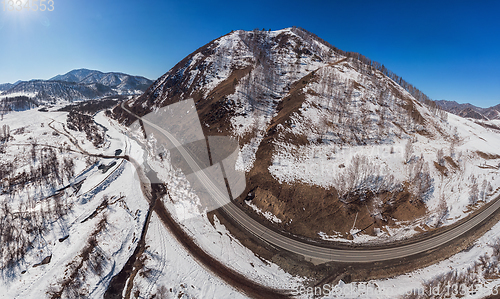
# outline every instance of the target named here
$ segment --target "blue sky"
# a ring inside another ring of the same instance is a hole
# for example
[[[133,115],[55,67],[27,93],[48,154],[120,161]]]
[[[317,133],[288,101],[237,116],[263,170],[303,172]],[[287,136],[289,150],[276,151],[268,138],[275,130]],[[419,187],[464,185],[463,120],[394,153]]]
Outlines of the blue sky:
[[[293,26],[302,27],[316,34],[342,50],[358,52],[383,64],[436,100],[443,99],[472,103],[484,107],[500,104],[500,1],[241,1],[168,1],[54,0],[54,12],[36,12],[32,11],[4,12],[0,3],[0,83],[37,78],[46,79],[79,67],[105,71],[117,71],[156,79],[187,55],[208,42],[232,30],[262,28],[280,29]]]

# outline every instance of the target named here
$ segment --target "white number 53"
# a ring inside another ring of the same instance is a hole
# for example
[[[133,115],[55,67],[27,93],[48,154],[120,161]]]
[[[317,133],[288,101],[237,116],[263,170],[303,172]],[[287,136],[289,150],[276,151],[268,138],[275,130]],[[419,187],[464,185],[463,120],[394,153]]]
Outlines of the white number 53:
[[[54,1],[52,0],[32,0],[31,9],[34,11],[40,10],[41,11],[53,11],[54,9]],[[39,1],[39,5],[37,4]],[[46,3],[48,4],[45,4]]]

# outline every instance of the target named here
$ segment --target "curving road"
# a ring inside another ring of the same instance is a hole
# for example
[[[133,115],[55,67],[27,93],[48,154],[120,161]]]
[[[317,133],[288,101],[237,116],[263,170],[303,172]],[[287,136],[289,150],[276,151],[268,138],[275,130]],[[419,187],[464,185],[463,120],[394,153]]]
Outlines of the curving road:
[[[492,204],[489,205],[480,212],[458,225],[428,238],[417,242],[389,248],[366,249],[340,249],[326,248],[321,246],[303,242],[293,239],[278,233],[264,226],[252,218],[239,208],[233,202],[228,203],[221,191],[203,171],[187,151],[183,148],[181,143],[171,134],[155,124],[147,120],[136,115],[125,107],[122,102],[121,108],[128,113],[141,120],[155,129],[164,135],[177,147],[184,158],[188,163],[204,186],[216,201],[221,204],[222,208],[235,221],[250,233],[266,242],[275,246],[317,261],[324,262],[334,261],[339,262],[364,263],[399,259],[428,251],[438,247],[461,236],[485,220],[500,208],[500,201],[497,197]]]

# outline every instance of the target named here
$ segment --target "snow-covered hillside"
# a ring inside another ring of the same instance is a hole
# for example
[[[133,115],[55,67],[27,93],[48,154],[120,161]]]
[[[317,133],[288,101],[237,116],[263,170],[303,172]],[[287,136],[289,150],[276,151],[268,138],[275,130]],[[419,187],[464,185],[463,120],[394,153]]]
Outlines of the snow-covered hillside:
[[[266,285],[282,289],[298,288],[305,278],[290,275],[275,265],[257,256],[234,238],[224,226],[216,220],[213,226],[204,212],[196,205],[197,195],[192,193],[183,175],[148,154],[128,129],[109,119],[101,112],[93,117],[97,124],[106,130],[103,144],[97,147],[86,139],[85,132],[68,129],[68,112],[44,112],[30,110],[7,114],[0,122],[0,172],[2,179],[0,189],[0,218],[2,225],[0,259],[0,290],[4,298],[103,298],[110,287],[110,281],[122,271],[130,257],[134,255],[144,229],[149,206],[147,199],[143,195],[135,167],[123,158],[110,158],[118,154],[130,156],[141,166],[146,159],[165,176],[173,176],[169,183],[169,191],[178,203],[193,212],[196,217],[183,224],[205,249],[239,272]],[[165,296],[177,296],[187,298],[247,298],[201,266],[175,238],[155,214],[151,218],[145,238],[145,251],[137,257],[145,264],[135,270],[138,274],[130,284],[133,292],[147,298]],[[162,200],[176,213],[166,194]],[[103,154],[109,158],[92,157],[88,154]]]
[[[74,298],[80,294],[94,298],[102,297],[112,276],[116,275],[133,252],[138,240],[135,236],[140,235],[148,206],[141,193],[138,180],[134,179],[135,171],[132,165],[120,159],[100,159],[87,156],[67,138],[73,135],[83,150],[90,152],[102,152],[112,155],[117,148],[132,155],[141,148],[111,128],[107,132],[106,143],[102,149],[97,149],[89,142],[85,142],[84,133],[76,132],[69,133],[65,128],[67,112],[42,112],[30,110],[22,112],[14,112],[5,116],[1,123],[10,129],[9,137],[2,141],[1,163],[2,167],[2,190],[1,194],[2,244],[0,271],[1,275],[0,288],[5,298],[50,298],[54,296]],[[97,167],[102,164],[113,165],[105,173]]]
[[[7,298],[102,298],[107,296],[149,298],[246,298],[235,287],[237,279],[224,281],[216,270],[195,254],[195,248],[265,290],[288,292],[327,281],[343,291],[356,290],[350,298],[399,298],[412,289],[428,289],[436,283],[465,282],[485,286],[491,290],[497,283],[500,256],[497,225],[468,249],[436,265],[386,280],[343,283],[350,268],[335,264],[312,265],[323,261],[306,260],[264,242],[253,241],[220,210],[208,210],[202,203],[202,195],[172,159],[173,149],[164,146],[159,137],[148,133],[147,124],[127,112],[123,106],[142,116],[159,111],[162,107],[184,100],[193,100],[172,127],[182,127],[191,108],[197,109],[203,146],[214,135],[230,136],[240,144],[235,169],[246,174],[246,190],[234,203],[273,228],[304,237],[305,241],[368,244],[397,241],[455,223],[500,196],[500,121],[466,119],[441,110],[422,93],[385,68],[356,53],[345,53],[303,29],[290,28],[276,31],[234,31],[196,50],[146,89],[146,78],[81,69],[43,81],[32,81],[0,86],[4,107],[19,110],[119,94],[131,94],[126,102],[105,113],[99,103],[71,107],[65,112],[31,110],[8,113],[0,118],[0,293]],[[173,226],[164,221],[167,213],[197,248],[187,247]],[[394,292],[377,296],[368,293],[366,285]],[[232,171],[223,166],[229,187]],[[478,291],[470,296],[482,296],[488,293]]]
[[[1,111],[20,111],[43,105],[53,105],[101,98],[106,96],[125,95],[135,95],[140,94],[149,87],[152,81],[143,77],[137,76],[133,76],[120,73],[105,73],[91,70],[82,69],[72,71],[64,75],[59,75],[49,80],[36,80],[17,82],[14,84],[2,84],[0,87],[0,101],[2,106]]]
[[[358,242],[400,239],[455,222],[495,197],[500,182],[496,175],[498,170],[500,136],[495,128],[451,115],[440,109],[421,92],[381,65],[358,54],[343,52],[304,30],[295,27],[276,31],[234,31],[202,47],[187,57],[159,79],[142,95],[131,102],[130,107],[137,114],[144,115],[166,105],[190,98],[194,98],[205,135],[228,135],[238,139],[241,148],[237,167],[247,173],[247,190],[237,201],[249,200],[248,211],[273,220],[278,228],[311,238]],[[117,107],[115,116],[128,123],[134,120]]]
[[[121,73],[113,72],[104,73],[96,70],[78,69],[69,72],[63,75],[58,75],[48,80],[51,81],[60,81],[76,83],[87,85],[98,84],[114,88],[122,92],[138,90],[143,91],[153,82],[146,78],[139,76],[133,76]]]
[[[449,112],[466,118],[470,118],[482,120],[496,120],[500,119],[500,104],[491,107],[485,108],[478,107],[468,103],[462,104],[452,101],[441,100],[435,102],[444,109]]]

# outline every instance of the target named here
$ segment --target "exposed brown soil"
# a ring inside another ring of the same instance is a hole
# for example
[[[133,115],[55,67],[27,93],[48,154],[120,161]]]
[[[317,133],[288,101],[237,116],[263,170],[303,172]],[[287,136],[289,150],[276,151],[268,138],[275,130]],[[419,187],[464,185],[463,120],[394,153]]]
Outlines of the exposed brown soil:
[[[267,184],[265,188],[257,187],[253,190],[255,197],[251,202],[266,211],[270,211],[283,222],[279,224],[266,223],[279,231],[283,231],[317,240],[320,232],[336,231],[341,233],[340,237],[351,238],[350,231],[353,227],[365,234],[375,235],[375,228],[383,230],[385,226],[394,227],[398,225],[394,219],[401,221],[411,221],[425,215],[426,207],[421,201],[413,199],[410,193],[404,191],[392,194],[388,193],[379,195],[384,203],[380,210],[382,218],[376,217],[373,197],[357,203],[347,205],[339,201],[335,191],[325,189],[320,187],[302,184],[288,184],[277,185]],[[258,214],[244,204],[239,205],[255,218],[264,221]],[[274,192],[278,192],[277,197]]]
[[[489,160],[494,159],[500,159],[500,155],[495,154],[491,154],[485,153],[481,151],[476,151],[476,152],[481,158]]]
[[[495,294],[497,295],[491,295],[487,297],[484,298],[486,299],[498,299],[500,298],[500,294]],[[497,290],[498,292],[498,289]]]
[[[240,69],[233,69],[231,75],[218,86],[205,99],[199,86],[202,86],[206,75],[203,71],[199,72],[193,79],[186,75],[191,71],[196,70],[203,70],[209,67],[211,63],[203,59],[192,65],[190,64],[195,55],[202,54],[205,58],[213,54],[217,45],[215,42],[218,38],[201,47],[183,59],[158,80],[166,79],[163,85],[161,84],[153,88],[154,84],[143,94],[139,98],[133,102],[131,109],[137,116],[143,116],[150,112],[156,107],[163,107],[192,97],[197,106],[198,112],[201,120],[212,120],[212,124],[228,124],[226,120],[230,109],[225,109],[224,105],[226,96],[234,93],[234,88],[241,78],[248,74],[251,71],[252,67]],[[113,117],[127,125],[132,124],[136,119],[125,111],[118,105],[113,110]],[[208,128],[203,125],[204,134],[221,135],[217,127],[214,128]],[[210,122],[201,122],[208,125]]]
[[[303,257],[277,248],[249,234],[236,223],[231,217],[227,216],[223,209],[218,209],[208,213],[208,218],[214,226],[214,216],[216,216],[219,220],[230,232],[234,236],[246,247],[252,250],[254,254],[265,261],[270,261],[279,265],[284,270],[292,274],[310,278],[314,281],[325,278],[323,276],[333,275],[338,272],[336,268],[329,265],[321,265],[315,266],[311,263],[305,261]]]
[[[319,231],[337,231],[346,234],[353,226],[368,234],[374,234],[374,228],[395,225],[393,218],[402,221],[410,221],[425,214],[425,205],[413,199],[407,190],[394,194],[378,194],[386,204],[382,212],[384,222],[374,215],[374,207],[370,195],[363,200],[357,200],[355,204],[345,204],[340,202],[336,190],[303,184],[281,184],[272,177],[268,170],[277,137],[276,128],[277,124],[286,124],[292,114],[300,108],[305,98],[304,87],[315,78],[314,71],[292,85],[288,96],[279,102],[277,108],[278,115],[272,120],[266,135],[257,152],[254,167],[247,176],[247,190],[235,201],[255,218],[260,219],[265,225],[274,229],[317,240]],[[325,264],[316,266],[306,261],[302,257],[278,250],[243,231],[230,218],[225,217],[223,209],[209,214],[209,220],[215,214],[242,243],[261,256],[278,264],[284,269],[292,273],[313,277],[316,284],[336,281],[342,276],[344,281],[369,279],[392,276],[434,263],[468,247],[475,238],[483,233],[497,221],[498,214],[460,238],[431,251],[397,261],[351,265],[336,263]],[[202,126],[206,135],[228,135],[230,129],[228,121],[232,113],[225,100],[226,96],[234,92],[234,86],[250,69],[233,70],[233,74],[212,92],[206,99],[202,99],[201,93],[186,86],[181,75],[175,77],[163,87],[169,90],[168,97],[154,95],[159,90],[151,90],[144,94],[133,109],[138,115],[144,115],[149,107],[158,106],[158,101],[164,106],[189,97],[195,99],[202,124],[209,124],[209,127]],[[177,240],[208,268],[234,286],[257,298],[277,298],[285,296],[274,290],[270,290],[254,284],[208,255],[198,247],[170,216],[163,205],[154,207],[163,223],[171,229]],[[394,95],[407,101],[403,106],[414,122],[426,126],[425,120],[416,107],[422,104],[413,101],[399,92],[395,83],[391,83],[389,87]],[[253,203],[265,211],[270,211],[283,221],[282,224],[271,224],[261,216],[256,214],[242,202],[251,190],[255,195]],[[208,44],[192,54],[173,68],[172,74],[178,73],[195,53],[211,53],[212,45]],[[309,144],[306,136],[286,136],[287,140],[291,140],[296,144]],[[500,157],[477,152],[486,159],[496,159]],[[446,176],[448,169],[435,163],[436,167]],[[417,133],[428,136],[432,134],[424,129]],[[421,235],[431,236],[435,231],[427,231]],[[447,160],[449,166],[455,168],[451,161]],[[239,142],[249,141],[247,137]]]
[[[308,84],[317,80],[317,72],[313,71],[291,84],[287,96],[277,102],[276,113],[267,130],[266,135],[257,152],[254,167],[247,176],[247,188],[245,193],[236,200],[242,202],[248,192],[255,190],[254,204],[265,211],[270,211],[283,221],[281,225],[275,225],[281,230],[313,239],[319,239],[318,232],[340,232],[342,237],[350,237],[349,231],[354,227],[366,234],[375,235],[375,229],[394,224],[394,219],[401,221],[410,221],[425,214],[425,206],[417,204],[403,192],[399,194],[379,194],[387,203],[390,199],[397,201],[397,205],[386,204],[382,210],[382,221],[376,214],[374,204],[370,198],[359,201],[357,205],[347,205],[340,202],[334,188],[329,189],[298,183],[291,185],[278,183],[271,175],[268,170],[274,149],[274,141],[283,138],[296,145],[310,144],[306,136],[277,136],[277,125],[287,126],[292,114],[297,113],[305,100]],[[232,130],[229,120],[234,114],[234,103],[227,102],[227,96],[235,92],[235,87],[243,77],[252,71],[252,67],[241,69],[234,69],[229,77],[221,83],[204,98],[200,91],[192,88],[200,78],[194,78],[193,84],[188,84],[183,74],[189,70],[185,68],[196,53],[210,54],[214,45],[210,43],[196,51],[178,64],[168,73],[169,78],[161,89],[149,90],[136,101],[131,109],[139,115],[144,115],[153,107],[165,106],[190,97],[194,99],[205,136],[216,135],[229,135]],[[420,105],[405,97],[394,84],[389,86],[393,93],[406,100],[404,107],[415,122],[423,124],[424,120],[414,105]],[[114,111],[117,116],[125,118],[129,124],[132,119],[117,107]],[[251,132],[239,140],[241,146],[255,136],[255,132]],[[202,58],[194,67],[200,68],[204,66]],[[330,65],[342,63],[347,59],[342,59]],[[255,213],[250,208],[247,213]]]
[[[273,118],[266,135],[257,152],[253,169],[247,175],[247,190],[235,201],[242,203],[248,193],[253,191],[255,195],[252,201],[255,205],[264,211],[269,211],[282,220],[281,224],[269,224],[277,229],[312,239],[319,239],[318,232],[340,232],[342,237],[351,238],[349,231],[353,228],[360,230],[364,233],[374,235],[376,227],[380,229],[386,225],[395,225],[394,219],[401,221],[411,221],[424,215],[426,211],[425,205],[412,199],[408,192],[404,191],[397,194],[379,194],[384,203],[392,202],[392,204],[384,204],[381,212],[384,220],[380,220],[376,216],[374,204],[369,195],[367,199],[353,204],[346,205],[340,201],[335,188],[327,189],[302,183],[288,184],[281,184],[272,177],[268,170],[274,150],[274,141],[278,138],[276,128],[278,124],[286,126],[292,114],[297,113],[305,100],[304,89],[311,81],[315,80],[315,72],[312,72],[292,85],[289,93],[277,106],[277,115]],[[285,137],[287,141],[297,145],[310,144],[306,137],[293,135]],[[254,217],[264,220],[263,216],[258,215],[250,208],[243,204],[241,207]]]
[[[234,107],[226,101],[227,96],[233,94],[235,91],[235,87],[242,78],[247,75],[252,69],[252,67],[245,67],[247,68],[234,70],[228,78],[222,82],[208,95],[206,99],[200,99],[196,102],[198,114],[202,123],[203,124],[207,124],[210,126],[203,125],[202,127],[206,136],[215,135],[226,135],[231,129],[229,120],[234,114]]]
[[[478,165],[479,168],[486,169],[491,169],[498,170],[498,167],[489,165]]]
[[[493,124],[488,123],[484,123],[480,121],[475,121],[475,123],[484,127],[487,128],[495,130],[500,131],[500,127]],[[482,118],[481,116],[480,120]]]
[[[104,298],[121,298],[124,289],[126,288],[126,298],[130,298],[134,278],[138,272],[142,267],[144,260],[141,258],[146,247],[145,240],[145,236],[150,217],[152,211],[156,212],[158,216],[167,229],[171,232],[178,242],[186,248],[194,259],[200,262],[208,269],[232,286],[240,290],[253,298],[263,299],[272,298],[290,298],[286,291],[276,290],[266,287],[252,281],[241,274],[226,266],[200,248],[195,242],[172,217],[161,200],[157,200],[160,196],[167,193],[163,184],[151,184],[153,197],[152,202],[139,243],[133,254],[129,259],[123,269],[112,280],[105,294]],[[130,277],[128,286],[125,284]]]
[[[440,165],[438,162],[434,161],[434,163],[433,163],[435,167],[441,174],[442,175],[447,176],[448,174],[448,169],[444,166]]]
[[[445,159],[445,160],[451,167],[455,169],[459,169],[460,168],[456,163],[450,156],[446,156]]]
[[[280,101],[275,111],[279,114],[272,120],[270,127],[271,130],[275,128],[277,124],[282,124],[289,119],[292,113],[297,112],[302,105],[305,100],[305,96],[303,91],[304,87],[312,81],[315,77],[315,72],[310,73],[294,83],[291,87],[289,92],[287,96]]]

